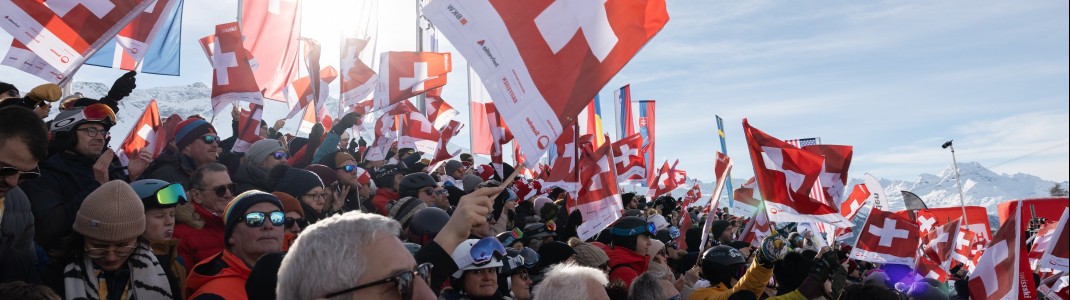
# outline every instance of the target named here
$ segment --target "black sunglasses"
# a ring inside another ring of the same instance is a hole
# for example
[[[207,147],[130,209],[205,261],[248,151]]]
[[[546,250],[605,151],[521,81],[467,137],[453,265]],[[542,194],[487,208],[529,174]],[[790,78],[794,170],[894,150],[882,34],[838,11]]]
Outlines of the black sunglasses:
[[[341,166],[334,168],[336,169],[340,169],[345,171],[346,172],[351,173],[355,171],[356,167],[355,165],[343,165],[345,166]]]
[[[405,270],[395,274],[390,277],[357,286],[325,295],[323,298],[332,298],[336,296],[356,291],[362,289],[378,285],[396,282],[398,290],[404,300],[411,300],[413,292],[413,280],[417,277],[423,280],[429,284],[430,272],[433,266],[431,263],[424,263],[419,265],[413,270]]]
[[[247,226],[252,227],[262,227],[266,220],[270,220],[270,223],[274,226],[281,226],[285,224],[285,214],[280,211],[274,211],[269,213],[259,212],[253,212],[249,213],[242,217],[239,221],[244,221]]]
[[[213,144],[218,142],[219,141],[219,137],[218,136],[210,135],[205,135],[200,138],[207,144]]]
[[[227,184],[218,186],[211,188],[199,188],[195,190],[212,190],[217,197],[224,197],[228,191],[233,195],[236,189],[236,183]]]
[[[309,224],[307,220],[303,218],[296,218],[286,217],[285,220],[285,226],[283,227],[287,228],[291,227],[296,224],[303,228],[307,227]]]
[[[285,152],[280,151],[278,152],[273,153],[273,157],[277,160],[283,160],[287,159],[289,155]]]
[[[0,177],[7,177],[11,176],[18,175],[18,180],[21,181],[33,179],[40,177],[40,172],[38,167],[35,167],[34,170],[24,172],[14,167],[0,167]]]

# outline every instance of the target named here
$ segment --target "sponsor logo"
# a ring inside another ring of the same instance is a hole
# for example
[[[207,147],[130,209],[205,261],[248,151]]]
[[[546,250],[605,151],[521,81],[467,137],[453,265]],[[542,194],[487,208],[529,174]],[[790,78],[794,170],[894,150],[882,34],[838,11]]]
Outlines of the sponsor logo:
[[[134,54],[136,54],[140,52],[140,49],[136,47],[132,48],[131,47],[131,52]]]
[[[60,59],[61,62],[64,63],[68,63],[70,61],[69,57],[65,56],[61,56]]]
[[[224,32],[234,32],[238,30],[236,26],[228,26],[221,31]]]
[[[545,149],[548,147],[549,142],[550,142],[548,137],[544,135],[539,137],[537,142],[537,146],[540,150]]]
[[[476,42],[481,48],[486,57],[490,59],[490,61],[494,66],[498,68],[499,64],[496,58],[491,52],[491,51],[485,44],[485,40],[480,40]]]
[[[460,11],[453,5],[451,4],[447,6],[447,10],[458,20],[461,25],[465,25],[468,23],[467,19],[462,16],[464,15],[460,13]]]
[[[507,77],[502,77],[501,80],[509,96],[513,104],[518,103],[518,99],[516,96],[511,84],[508,79]]]
[[[4,18],[6,20],[17,28],[21,28],[22,26],[20,25],[14,20],[9,16],[5,15]]]

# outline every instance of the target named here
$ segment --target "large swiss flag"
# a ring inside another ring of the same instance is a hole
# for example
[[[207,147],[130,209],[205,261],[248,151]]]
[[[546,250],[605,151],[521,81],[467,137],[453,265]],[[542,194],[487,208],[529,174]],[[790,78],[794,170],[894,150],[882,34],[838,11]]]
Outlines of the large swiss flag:
[[[263,97],[253,76],[252,65],[252,57],[249,51],[242,47],[242,35],[236,22],[217,25],[215,35],[200,39],[203,46],[213,66],[213,84],[211,100],[214,114],[219,114],[230,104],[237,101],[243,101],[263,105]]]
[[[28,49],[39,56],[49,66],[56,69],[65,80],[86,61],[89,56],[118,34],[120,30],[156,1],[150,0],[119,0],[73,1],[9,0],[0,0],[0,26]]]
[[[577,115],[597,93],[669,20],[664,0],[562,1],[482,1],[436,0],[423,9],[424,14],[453,44],[468,60],[471,67],[479,74],[510,128],[514,129],[524,153],[530,157],[541,157],[566,127],[574,123]]]
[[[973,299],[1033,299],[1037,298],[1032,272],[1028,263],[1024,237],[1025,229],[1022,225],[1021,214],[1012,214],[995,234],[992,241],[988,244],[973,270],[970,274],[969,283],[970,294]]]
[[[643,141],[641,135],[636,133],[628,136],[618,141],[612,143],[613,159],[617,173],[617,182],[645,182],[646,168],[645,160],[640,153],[640,149]]]
[[[381,54],[379,80],[376,88],[375,103],[375,108],[384,108],[393,104],[442,86],[447,83],[447,73],[452,70],[451,53],[419,52],[386,52]]]
[[[245,35],[244,45],[256,59],[258,66],[253,75],[258,86],[263,87],[263,96],[277,101],[285,101],[284,88],[299,77],[298,62],[299,40],[301,29],[301,0],[242,0],[242,24],[242,31]]]
[[[876,208],[872,208],[866,221],[858,234],[858,238],[848,258],[884,264],[889,263],[897,264],[914,265],[919,242],[918,226],[909,220],[894,213],[882,211]]]

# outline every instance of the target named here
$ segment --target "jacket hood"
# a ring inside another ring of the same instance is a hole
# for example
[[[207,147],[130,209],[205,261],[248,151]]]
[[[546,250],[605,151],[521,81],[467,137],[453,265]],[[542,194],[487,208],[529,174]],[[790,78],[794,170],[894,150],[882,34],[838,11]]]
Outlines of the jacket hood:
[[[613,247],[604,245],[599,243],[594,245],[596,245],[604,250],[609,258],[609,265],[612,270],[619,265],[626,265],[640,273],[648,269],[649,259],[646,255],[641,255],[629,249],[622,247]]]
[[[212,281],[223,279],[239,280],[243,282],[249,277],[251,270],[246,266],[242,260],[228,250],[225,250],[214,257],[199,264],[193,268],[188,276],[186,284],[187,294],[191,296],[202,287]],[[241,293],[244,294],[244,289],[241,289]],[[210,293],[215,291],[206,291]]]

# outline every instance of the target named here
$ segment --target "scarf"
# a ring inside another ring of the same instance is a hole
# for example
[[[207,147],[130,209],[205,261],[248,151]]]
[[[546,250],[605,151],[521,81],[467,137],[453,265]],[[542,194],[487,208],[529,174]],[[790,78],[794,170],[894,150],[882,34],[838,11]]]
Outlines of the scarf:
[[[152,253],[147,243],[139,243],[137,248],[127,259],[126,263],[130,271],[130,286],[124,289],[127,294],[125,299],[170,299],[174,298],[171,292],[170,285],[163,268]],[[64,283],[66,299],[78,299],[99,300],[101,293],[97,275],[100,271],[86,255],[81,262],[72,262],[65,267],[64,274]],[[113,283],[109,282],[105,284],[121,284],[126,285],[126,283]]]

